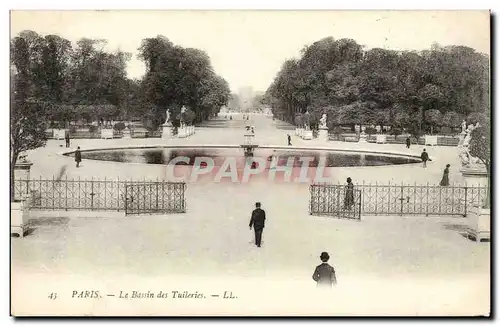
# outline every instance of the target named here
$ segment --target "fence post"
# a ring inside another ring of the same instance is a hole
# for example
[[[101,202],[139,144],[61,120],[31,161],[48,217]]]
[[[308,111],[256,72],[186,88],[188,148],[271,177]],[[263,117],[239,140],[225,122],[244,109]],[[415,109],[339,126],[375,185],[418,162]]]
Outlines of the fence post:
[[[93,177],[92,175],[91,182],[91,194],[90,192],[91,200],[91,210],[95,209],[94,208],[93,201],[94,203],[94,184]]]
[[[65,183],[65,203],[66,211],[68,211],[68,179],[66,174]]]
[[[400,190],[400,216],[403,216],[403,208],[404,196],[403,198],[404,191],[403,186],[403,182],[402,182]]]
[[[429,184],[427,181],[426,192],[426,217],[428,216],[429,202]]]
[[[159,189],[159,181],[157,176],[156,185],[156,209],[158,212],[159,206],[158,208],[159,197],[158,193]]]
[[[464,187],[465,191],[465,199],[464,208],[465,208],[464,215],[462,216],[467,217],[468,195],[468,189],[467,185]]]

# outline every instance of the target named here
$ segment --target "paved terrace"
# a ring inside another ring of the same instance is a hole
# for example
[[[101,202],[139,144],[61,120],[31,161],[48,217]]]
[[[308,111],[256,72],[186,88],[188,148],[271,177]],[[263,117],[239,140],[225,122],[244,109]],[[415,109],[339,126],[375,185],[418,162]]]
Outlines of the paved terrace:
[[[298,314],[305,311],[321,314],[452,314],[468,315],[489,313],[490,244],[470,242],[462,236],[466,221],[462,218],[364,216],[362,222],[308,216],[308,186],[304,184],[273,184],[262,182],[245,184],[225,184],[201,183],[189,184],[187,192],[187,213],[177,215],[124,217],[123,213],[94,213],[94,218],[83,218],[81,212],[54,212],[48,217],[38,217],[34,232],[23,239],[12,239],[13,307],[32,307],[31,313],[50,314],[64,309],[67,313],[135,314],[144,313],[169,315],[213,312],[263,314]],[[29,154],[34,163],[32,176],[97,178],[162,177],[163,166],[92,161],[84,160],[81,168],[75,169],[73,159],[60,156],[62,141],[49,141],[47,146]],[[433,160],[427,169],[412,165],[379,167],[335,168],[334,177],[343,182],[347,175],[357,181],[438,183],[445,163],[452,163],[451,180],[460,182],[455,148],[427,148]],[[83,149],[147,145],[199,145],[204,144],[237,145],[243,142],[243,121],[229,122],[238,128],[213,128],[214,123],[228,126],[228,122],[212,121],[197,129],[196,135],[187,139],[172,139],[164,143],[159,139],[74,140],[72,145]],[[141,300],[119,301],[115,298],[73,301],[68,298],[76,287],[80,290],[97,290],[118,295],[119,291],[186,290],[210,293],[233,290],[239,298],[236,302],[206,301]],[[326,297],[319,297],[311,275],[321,251],[329,251],[339,279],[339,287]],[[293,136],[293,146],[393,152],[419,155],[422,147],[414,146],[408,151],[401,145],[358,144],[334,142],[302,141]],[[288,131],[265,117],[255,117],[257,143],[284,146]],[[268,217],[263,237],[263,248],[257,249],[252,243],[253,234],[248,228],[249,215],[256,201],[261,201]],[[44,299],[54,288],[67,299],[53,301]]]

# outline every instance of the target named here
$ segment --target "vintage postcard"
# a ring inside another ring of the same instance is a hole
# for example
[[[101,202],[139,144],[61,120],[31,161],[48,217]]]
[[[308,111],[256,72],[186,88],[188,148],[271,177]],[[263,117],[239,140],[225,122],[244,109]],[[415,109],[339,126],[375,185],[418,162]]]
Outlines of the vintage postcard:
[[[11,315],[20,316],[491,316],[490,192],[490,12],[486,11],[91,11],[13,11],[10,23],[10,135]]]

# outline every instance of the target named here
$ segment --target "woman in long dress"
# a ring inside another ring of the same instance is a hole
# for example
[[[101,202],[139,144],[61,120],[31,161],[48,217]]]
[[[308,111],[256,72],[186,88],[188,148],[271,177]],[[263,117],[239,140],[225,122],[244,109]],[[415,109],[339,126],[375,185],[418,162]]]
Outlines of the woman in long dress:
[[[444,169],[442,180],[440,182],[440,186],[449,186],[449,172],[450,164],[447,164],[445,170]]]
[[[351,210],[351,209],[354,204],[354,186],[350,177],[347,178],[347,183],[345,191],[344,208],[345,209]]]

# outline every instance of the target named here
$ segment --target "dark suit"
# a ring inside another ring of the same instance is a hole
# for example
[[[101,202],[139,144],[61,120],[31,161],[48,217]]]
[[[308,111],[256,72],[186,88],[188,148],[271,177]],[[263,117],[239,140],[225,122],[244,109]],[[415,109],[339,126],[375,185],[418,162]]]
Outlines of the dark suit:
[[[75,158],[76,166],[78,167],[80,162],[82,161],[81,154],[80,150],[77,149],[75,152]]]
[[[334,268],[327,263],[325,262],[317,266],[314,272],[312,277],[314,281],[316,281],[318,286],[331,286],[336,284],[337,282]]]
[[[256,208],[252,213],[252,214],[249,226],[251,229],[253,225],[253,227],[255,232],[255,243],[259,248],[261,245],[261,241],[263,229],[264,229],[266,216],[265,211],[259,208]]]

